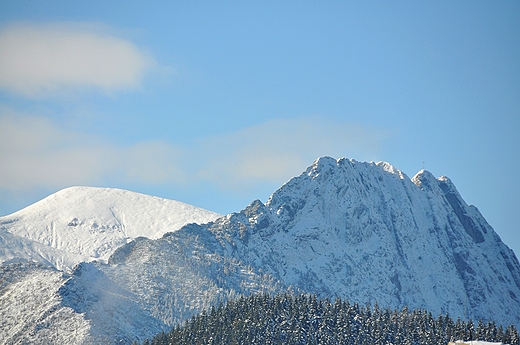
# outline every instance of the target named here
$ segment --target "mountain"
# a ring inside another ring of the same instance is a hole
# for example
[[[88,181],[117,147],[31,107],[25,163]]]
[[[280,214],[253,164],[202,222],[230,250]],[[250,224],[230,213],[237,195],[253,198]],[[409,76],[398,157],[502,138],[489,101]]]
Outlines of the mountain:
[[[456,316],[489,319],[502,323],[520,324],[520,265],[512,250],[507,247],[474,206],[467,206],[448,177],[435,178],[429,171],[421,171],[411,179],[388,163],[362,163],[351,160],[325,157],[318,160],[301,175],[292,179],[273,194],[265,204],[255,201],[242,212],[217,220],[206,227],[219,240],[226,256],[233,257],[253,267],[261,268],[283,282],[319,296],[339,296],[361,303],[378,303],[384,306],[399,308],[407,305],[414,308],[424,308],[435,314],[446,313]]]
[[[0,236],[9,236],[11,241],[15,241],[13,235],[17,236],[17,245],[0,246],[0,263],[8,260],[14,255],[2,255],[2,251],[8,252],[16,248],[23,248],[27,252],[26,256],[49,264],[59,269],[72,269],[78,262],[96,260],[106,260],[120,246],[139,236],[155,239],[161,237],[164,233],[174,231],[191,222],[205,223],[218,218],[219,214],[177,201],[165,199],[113,188],[71,187],[62,190],[26,208],[5,217],[0,217]]]
[[[285,283],[322,296],[339,296],[361,303],[378,303],[382,306],[424,308],[435,314],[448,313],[454,316],[493,319],[501,323],[520,323],[520,265],[514,253],[502,241],[476,208],[465,203],[448,177],[436,178],[424,169],[411,179],[388,163],[361,163],[351,160],[326,157],[318,160],[301,175],[291,180],[274,193],[265,204],[257,201],[240,213],[216,221],[207,227],[221,242],[226,254],[254,267],[260,267]]]
[[[453,317],[493,320],[500,324],[520,326],[520,265],[515,255],[502,241],[476,208],[466,204],[451,181],[445,177],[436,178],[427,171],[421,171],[411,179],[388,163],[364,163],[353,160],[324,157],[315,161],[305,172],[289,181],[273,194],[265,204],[257,200],[241,211],[214,220],[206,224],[189,224],[155,239],[139,237],[117,248],[107,260],[79,264],[71,274],[63,273],[58,281],[56,269],[23,262],[10,262],[3,266],[12,276],[0,291],[0,319],[11,320],[16,314],[9,305],[9,299],[21,300],[32,295],[31,289],[14,288],[23,281],[39,281],[41,276],[51,276],[52,286],[46,290],[54,304],[44,310],[34,309],[41,317],[24,318],[23,328],[27,333],[0,333],[0,337],[15,342],[30,342],[30,336],[49,341],[60,339],[60,343],[129,343],[134,339],[142,340],[206,308],[239,295],[266,292],[304,291],[331,298],[338,297],[362,304],[368,303],[390,308],[424,308],[435,315],[448,313]],[[63,218],[58,210],[53,219],[76,223],[105,225],[105,229],[114,225],[95,213],[85,220],[70,211]],[[70,332],[62,339],[53,329],[82,329],[79,333]],[[75,321],[78,327],[71,326],[69,319]],[[43,211],[39,217],[50,219]],[[69,209],[67,202],[61,207]]]

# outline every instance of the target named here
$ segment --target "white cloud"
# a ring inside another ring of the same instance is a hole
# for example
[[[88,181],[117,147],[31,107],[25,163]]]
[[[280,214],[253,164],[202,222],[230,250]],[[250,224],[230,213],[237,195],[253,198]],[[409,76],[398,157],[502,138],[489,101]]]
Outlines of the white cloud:
[[[156,64],[153,58],[129,41],[102,33],[94,26],[76,25],[70,24],[26,25],[19,24],[4,28],[0,32],[0,88],[27,97],[45,97],[58,95],[82,88],[95,88],[109,94],[119,90],[139,88],[146,72]]]
[[[0,172],[0,190],[17,191],[29,191],[35,188],[53,188],[57,189],[72,185],[90,185],[102,183],[104,179],[116,179],[125,182],[139,182],[147,184],[159,184],[168,182],[183,183],[183,177],[176,162],[177,150],[170,145],[162,142],[144,142],[129,146],[118,146],[95,135],[78,132],[62,127],[43,117],[29,116],[4,111],[0,116],[0,161],[2,165]]]
[[[70,130],[42,117],[28,116],[10,111],[2,111],[0,115],[0,160],[2,164],[0,171],[0,189],[13,192],[28,191],[37,188],[51,188],[58,189],[71,185],[89,185],[104,184],[109,181],[155,185],[180,184],[190,186],[204,181],[234,193],[246,193],[266,183],[282,184],[292,177],[300,173],[319,156],[329,155],[335,157],[353,157],[360,160],[376,159],[380,143],[385,136],[381,131],[364,128],[358,125],[328,122],[318,117],[273,120],[234,132],[201,140],[191,147],[178,147],[166,142],[156,141],[139,142],[128,146],[121,146],[94,135]]]

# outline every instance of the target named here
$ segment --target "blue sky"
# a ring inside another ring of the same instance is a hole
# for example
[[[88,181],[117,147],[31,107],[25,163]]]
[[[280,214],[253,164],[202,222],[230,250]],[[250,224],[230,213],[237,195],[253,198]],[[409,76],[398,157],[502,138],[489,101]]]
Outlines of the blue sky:
[[[289,178],[299,174],[319,156],[347,157],[362,161],[388,161],[411,177],[424,166],[435,175],[450,177],[468,203],[476,205],[506,243],[520,254],[520,228],[517,214],[520,203],[520,5],[519,1],[394,1],[336,1],[322,2],[298,1],[163,1],[147,2],[127,1],[3,1],[0,7],[0,216],[14,212],[62,188],[74,185],[116,187],[183,201],[224,214],[240,210],[255,198],[263,201]]]

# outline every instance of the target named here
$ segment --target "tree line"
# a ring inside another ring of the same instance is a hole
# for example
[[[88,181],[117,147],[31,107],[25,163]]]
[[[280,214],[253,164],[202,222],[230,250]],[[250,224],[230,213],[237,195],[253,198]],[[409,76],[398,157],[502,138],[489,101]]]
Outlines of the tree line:
[[[478,340],[515,345],[520,345],[520,339],[517,329],[512,325],[504,327],[493,322],[454,320],[447,314],[434,318],[431,313],[418,309],[410,310],[406,307],[401,310],[382,309],[377,304],[373,306],[353,304],[339,298],[332,301],[328,299],[319,299],[314,295],[304,294],[300,295],[282,294],[275,295],[261,294],[231,300],[225,305],[220,305],[193,317],[181,325],[175,326],[171,331],[158,334],[150,340],[145,340],[143,345],[245,344],[292,345],[314,344],[377,345],[438,345],[457,340]]]

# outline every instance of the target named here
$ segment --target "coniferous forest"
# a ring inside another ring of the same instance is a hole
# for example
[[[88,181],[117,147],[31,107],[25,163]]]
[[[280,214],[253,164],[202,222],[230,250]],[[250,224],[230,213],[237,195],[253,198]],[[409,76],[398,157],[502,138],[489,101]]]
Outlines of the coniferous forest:
[[[492,322],[454,320],[448,315],[442,315],[435,318],[432,314],[423,310],[410,310],[406,307],[401,311],[380,308],[377,304],[373,306],[362,306],[339,299],[334,300],[320,299],[313,295],[297,295],[284,294],[272,296],[266,294],[243,297],[200,314],[175,327],[168,333],[160,333],[151,340],[146,340],[142,345],[184,344],[188,345],[199,344],[299,344],[393,345],[438,345],[457,340],[478,340],[515,345],[520,345],[520,338],[518,332],[514,326],[501,327]]]

